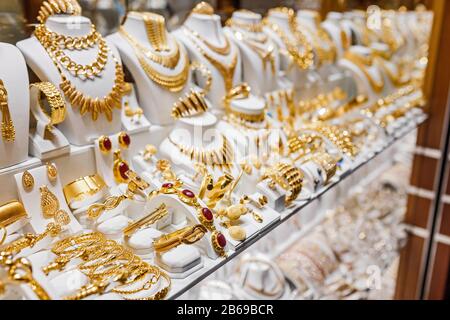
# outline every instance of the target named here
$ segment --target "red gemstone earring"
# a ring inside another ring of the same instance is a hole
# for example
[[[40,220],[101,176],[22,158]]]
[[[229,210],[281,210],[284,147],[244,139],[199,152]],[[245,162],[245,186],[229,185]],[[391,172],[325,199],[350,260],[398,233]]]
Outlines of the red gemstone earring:
[[[129,135],[125,132],[121,132],[118,137],[119,144],[123,149],[127,149],[130,145],[131,143],[131,139]]]
[[[127,183],[129,180],[129,176],[128,178],[127,173],[130,169],[130,168],[127,161],[123,160],[121,157],[121,152],[120,150],[116,150],[115,152],[114,150],[114,159],[113,170],[115,181],[118,183]]]
[[[109,137],[105,136],[101,136],[98,141],[99,147],[99,148],[101,151],[101,152],[106,154],[110,152],[112,148],[112,143]]]

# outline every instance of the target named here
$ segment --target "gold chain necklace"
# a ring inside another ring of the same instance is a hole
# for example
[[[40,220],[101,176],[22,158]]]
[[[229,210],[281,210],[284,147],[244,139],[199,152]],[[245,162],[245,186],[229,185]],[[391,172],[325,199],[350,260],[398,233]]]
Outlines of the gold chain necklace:
[[[0,110],[2,113],[2,118],[1,129],[2,139],[6,142],[15,142],[15,128],[11,116],[9,109],[8,102],[8,94],[6,89],[2,80],[0,78]]]
[[[381,57],[376,57],[376,61],[378,61],[378,64],[383,70],[394,85],[398,87],[398,86],[405,85],[405,81],[402,80],[403,74],[402,70],[398,70],[397,75],[395,75],[392,71],[386,64],[385,60]]]
[[[190,160],[212,167],[212,168],[219,167],[220,170],[223,170],[223,168],[230,169],[233,163],[234,159],[234,154],[230,144],[224,135],[221,135],[222,141],[222,146],[217,150],[202,150],[202,148],[191,146],[186,146],[176,142],[169,136],[168,139],[180,152],[190,158]]]
[[[77,89],[63,73],[57,59],[54,55],[54,52],[41,43],[46,50],[53,63],[57,69],[61,77],[62,81],[60,85],[59,85],[67,100],[71,103],[72,107],[79,107],[82,116],[89,112],[94,122],[98,119],[99,114],[104,113],[108,121],[112,121],[113,115],[113,109],[116,108],[120,109],[122,104],[122,98],[124,94],[125,81],[122,67],[118,60],[112,54],[112,58],[115,64],[115,79],[114,84],[110,92],[102,98],[94,98],[84,94]]]
[[[66,54],[61,47],[61,41],[58,41],[58,38],[55,32],[50,31],[45,25],[41,24],[36,27],[34,34],[38,40],[47,51],[50,54],[54,57],[63,68],[70,72],[73,76],[82,78],[91,78],[100,76],[100,74],[105,68],[107,61],[109,49],[105,41],[101,35],[97,33],[95,42],[98,46],[98,53],[94,62],[84,65],[77,63]],[[72,42],[85,43],[85,48],[80,47],[80,50],[88,48],[86,40],[76,37],[72,37]],[[89,36],[94,30],[91,26],[91,32],[86,36]],[[63,48],[67,48],[64,44]]]
[[[280,38],[285,46],[287,51],[299,68],[304,70],[310,68],[314,62],[314,54],[312,46],[306,38],[306,37],[298,28],[297,23],[295,19],[295,15],[292,10],[289,10],[288,17],[289,15],[289,28],[291,33],[294,37],[296,41],[291,41],[284,31],[283,31],[279,25],[270,21],[266,17],[262,23],[271,28]],[[300,53],[299,48],[301,45],[304,49],[304,53]]]
[[[216,53],[220,55],[228,55],[230,52],[231,46],[229,41],[227,37],[225,36],[224,35],[225,42],[225,46],[221,47],[216,46],[212,44],[205,39],[197,32],[185,26],[184,25],[185,30],[186,30],[197,39],[205,45],[210,49]]]
[[[225,90],[227,94],[232,89],[233,85],[233,78],[235,70],[237,63],[238,54],[237,53],[234,55],[230,64],[226,65],[214,58],[210,55],[197,44],[194,39],[193,43],[202,55],[218,70],[222,77],[224,81]],[[185,28],[185,33],[189,35],[192,34]]]
[[[318,57],[319,57],[320,63],[327,61],[332,63],[336,57],[336,48],[330,37],[326,31],[318,23],[316,26],[316,32],[310,27],[305,23],[302,24],[300,24],[302,28],[306,29],[311,35],[314,43],[314,47],[316,48]],[[326,43],[326,48],[322,45]]]
[[[166,68],[173,69],[177,66],[180,59],[180,50],[179,43],[175,40],[175,45],[176,47],[173,53],[166,55],[162,55],[153,53],[152,50],[145,48],[136,38],[131,35],[122,27],[119,28],[119,33],[126,38],[126,39],[131,45],[134,49],[139,51],[147,58],[156,63],[161,65]]]
[[[368,80],[371,86],[376,93],[380,93],[383,90],[384,86],[384,82],[382,77],[382,75],[380,80],[375,80],[368,70],[367,68],[373,65],[373,59],[372,57],[366,58],[348,51],[344,54],[344,58],[348,60],[353,63],[361,70]]]
[[[157,51],[169,51],[170,49],[168,45],[166,34],[165,25],[165,20],[163,16],[149,12],[143,13],[136,13],[143,18],[147,33],[148,39],[153,48]]]

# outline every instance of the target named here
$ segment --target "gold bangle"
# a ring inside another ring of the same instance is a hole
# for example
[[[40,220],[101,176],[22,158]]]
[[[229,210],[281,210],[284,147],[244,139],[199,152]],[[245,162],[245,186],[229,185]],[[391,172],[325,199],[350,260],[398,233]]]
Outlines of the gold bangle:
[[[81,8],[76,0],[47,0],[42,3],[38,13],[37,19],[40,23],[44,23],[50,16],[58,14],[81,15]]]
[[[0,232],[2,232],[2,236],[0,242],[0,246],[5,242],[7,235],[7,231],[6,227],[1,224],[0,225]]]
[[[211,88],[212,84],[212,80],[213,80],[211,72],[205,65],[201,63],[197,60],[197,61],[192,62],[190,67],[192,72],[199,71],[200,73],[206,80],[205,86],[202,89],[201,95],[206,96],[209,92]]]
[[[203,225],[199,224],[200,225],[189,226],[176,231],[169,234],[164,235],[154,240],[153,243],[154,250],[159,253],[163,253],[177,247],[182,244],[192,245],[198,241],[207,233],[207,229]]]
[[[178,102],[174,103],[174,106],[172,110],[172,117],[175,119],[183,118],[201,114],[208,110],[208,106],[203,95],[199,93],[192,89],[191,89],[189,94],[185,94],[185,97],[179,98]]]
[[[298,195],[301,193],[304,175],[301,170],[289,164],[283,163],[278,163],[275,167],[267,172],[262,176],[261,180],[271,179],[270,185],[278,184],[281,188],[288,192],[288,194],[286,194],[285,201],[286,206],[290,205],[293,201],[297,199]]]
[[[98,174],[94,174],[94,175],[83,177],[76,180],[66,185],[63,189],[64,195],[67,202],[70,207],[72,202],[77,201],[81,201],[102,191],[106,186],[106,185],[102,177]]]
[[[15,200],[6,203],[0,206],[0,225],[6,228],[7,227],[12,224],[22,219],[27,218],[27,213],[23,205],[19,201]]]
[[[251,90],[250,86],[246,83],[242,83],[242,84],[236,86],[229,91],[226,96],[225,99],[228,103],[232,100],[240,99],[244,99],[249,97]]]
[[[164,217],[168,215],[168,213],[167,206],[163,203],[157,208],[152,212],[148,214],[142,218],[132,223],[125,228],[124,227],[123,232],[125,237],[129,237],[134,233],[140,229],[142,229],[148,226],[152,225],[163,218]]]
[[[53,246],[51,250],[54,254],[58,255],[62,255],[71,254],[76,251],[79,251],[87,242],[89,246],[94,243],[99,243],[105,241],[105,237],[101,233],[97,232],[96,233],[92,233],[75,236],[70,237],[59,241],[55,244]],[[72,247],[74,249],[67,250]]]
[[[65,120],[66,114],[66,106],[65,101],[60,92],[52,83],[48,82],[42,82],[30,84],[30,89],[35,87],[38,91],[38,102],[42,111],[45,115],[50,121],[50,122],[47,128],[49,130],[51,130],[53,126],[61,123]],[[50,108],[50,113],[44,105],[43,100],[44,95]]]

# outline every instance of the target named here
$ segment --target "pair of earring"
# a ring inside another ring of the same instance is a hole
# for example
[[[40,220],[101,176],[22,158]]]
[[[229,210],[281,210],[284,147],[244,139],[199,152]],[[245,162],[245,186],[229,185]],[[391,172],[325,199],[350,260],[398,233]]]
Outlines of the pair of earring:
[[[22,178],[22,184],[25,191],[31,191],[34,187],[35,181],[33,175],[27,170],[23,173]],[[49,180],[52,184],[56,182],[58,176],[58,172],[56,166],[53,164],[48,163],[46,164],[47,172],[47,176]]]
[[[111,139],[107,136],[101,136],[98,141],[100,150],[105,154],[111,152],[112,148],[112,143]],[[129,135],[125,132],[121,132],[118,137],[119,146],[124,149],[126,149],[130,146],[131,142],[131,139]]]

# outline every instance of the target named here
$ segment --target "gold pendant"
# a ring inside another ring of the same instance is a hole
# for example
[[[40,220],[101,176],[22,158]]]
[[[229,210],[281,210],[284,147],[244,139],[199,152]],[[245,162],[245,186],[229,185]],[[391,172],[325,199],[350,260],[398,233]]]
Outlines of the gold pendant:
[[[15,128],[11,116],[8,105],[8,94],[2,80],[0,78],[0,110],[2,113],[1,131],[2,139],[6,142],[15,142]]]
[[[47,219],[53,218],[59,209],[60,205],[59,201],[55,195],[49,190],[47,186],[43,186],[41,187],[40,188],[41,204],[41,208],[44,218]]]
[[[33,189],[34,185],[34,178],[30,173],[29,171],[25,171],[22,176],[22,184],[25,191],[30,191]]]

